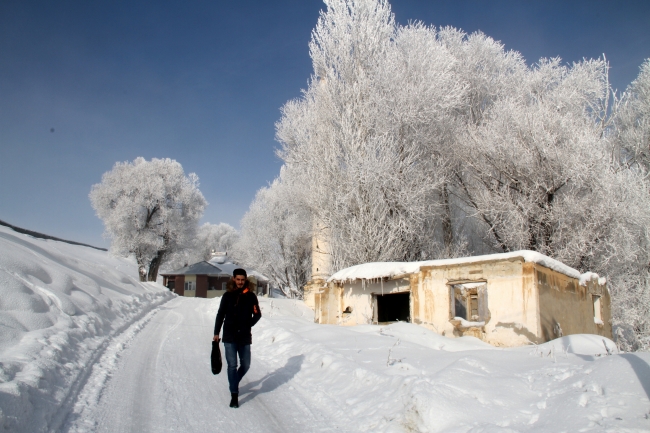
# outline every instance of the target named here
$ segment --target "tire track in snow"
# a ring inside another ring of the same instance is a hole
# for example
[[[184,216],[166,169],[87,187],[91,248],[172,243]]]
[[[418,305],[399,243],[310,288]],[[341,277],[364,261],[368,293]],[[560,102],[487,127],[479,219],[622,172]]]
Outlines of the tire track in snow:
[[[66,432],[85,431],[95,423],[88,423],[87,415],[98,403],[104,386],[116,370],[120,353],[127,349],[130,343],[135,337],[160,310],[162,305],[168,303],[172,299],[167,299],[151,310],[140,319],[126,327],[118,334],[108,339],[95,354],[88,366],[86,372],[73,389],[77,393],[71,392],[67,402],[63,406],[61,418],[57,424],[62,427],[52,429]]]
[[[242,382],[242,405],[237,411],[228,407],[229,395],[225,368],[219,376],[213,376],[210,371],[209,358],[215,309],[215,301],[187,298],[177,298],[158,309],[115,342],[99,361],[91,378],[80,395],[62,433],[103,432],[125,431],[152,432],[258,431],[271,432],[302,431],[342,431],[322,416],[314,416],[320,412],[317,402],[310,408],[310,395],[284,382],[272,383],[279,378],[255,354],[254,345],[252,368]],[[270,380],[272,386],[263,386]]]

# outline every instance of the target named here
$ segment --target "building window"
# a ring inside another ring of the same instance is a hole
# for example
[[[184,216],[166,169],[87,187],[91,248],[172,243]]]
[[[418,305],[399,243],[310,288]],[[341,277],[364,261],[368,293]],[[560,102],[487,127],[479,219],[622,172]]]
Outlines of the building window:
[[[227,282],[223,282],[222,285],[222,290],[225,291],[227,290]]]
[[[466,283],[450,285],[451,296],[450,311],[450,318],[454,319],[458,318],[463,319],[469,322],[484,322],[489,320],[489,314],[487,306],[487,286],[486,282],[477,282],[473,283]]]
[[[603,324],[602,318],[601,307],[601,296],[597,295],[592,295],[593,306],[594,316],[594,323],[601,325]]]
[[[191,281],[186,281],[185,284],[185,290],[192,291],[190,290],[195,290],[195,282]]]

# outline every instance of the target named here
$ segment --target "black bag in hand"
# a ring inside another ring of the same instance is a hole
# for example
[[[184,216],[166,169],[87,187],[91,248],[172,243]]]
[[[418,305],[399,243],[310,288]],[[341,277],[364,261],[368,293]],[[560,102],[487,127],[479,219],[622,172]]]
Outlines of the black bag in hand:
[[[215,376],[220,373],[222,369],[222,359],[220,350],[219,346],[219,342],[213,340],[212,344],[211,361],[211,365],[212,372]]]

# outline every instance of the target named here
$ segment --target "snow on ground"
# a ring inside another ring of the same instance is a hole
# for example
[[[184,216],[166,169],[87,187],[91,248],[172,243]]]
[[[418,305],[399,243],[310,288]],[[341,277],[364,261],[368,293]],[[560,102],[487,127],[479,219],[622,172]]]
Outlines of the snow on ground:
[[[284,311],[295,315],[289,302],[273,301],[278,311],[271,315],[268,301],[264,306],[265,319],[255,333],[255,352],[263,365],[272,364],[278,372],[287,371],[287,386],[297,389],[342,431],[420,431],[424,432],[549,431],[646,431],[650,430],[650,353],[605,355],[614,350],[614,342],[593,336],[571,336],[538,346],[513,349],[497,349],[471,337],[455,339],[446,338],[413,324],[401,323],[383,326],[342,327],[309,323],[301,317],[289,317]]]
[[[313,324],[312,311],[296,300],[260,298],[263,317],[253,331],[252,367],[240,386],[240,409],[230,409],[226,374],[211,375],[209,361],[212,331],[219,299],[177,298],[153,311],[150,321],[114,344],[96,366],[61,432],[69,433],[126,431],[151,432],[195,432],[218,431],[243,432],[563,432],[587,431],[646,432],[650,427],[650,353],[616,354],[613,342],[591,335],[568,336],[542,345],[508,349],[495,348],[471,337],[448,339],[416,325],[401,323],[384,326],[343,327]]]
[[[135,264],[127,260],[110,257],[106,252],[56,241],[38,239],[18,233],[6,227],[0,227],[0,425],[4,431],[31,432],[47,431],[63,422],[61,407],[76,398],[76,393],[83,384],[93,362],[113,335],[118,334],[157,305],[172,298],[172,294],[162,286],[154,283],[139,283]]]
[[[1,307],[3,320],[9,310],[3,301],[19,292],[37,300],[22,303],[22,314],[15,311],[11,317],[26,317],[32,328],[9,332],[3,321],[2,331],[0,402],[4,429],[17,432],[202,432],[213,431],[246,432],[574,432],[578,431],[646,432],[650,430],[650,353],[617,354],[612,341],[589,335],[570,336],[541,345],[509,349],[495,348],[471,337],[450,339],[413,324],[347,327],[313,324],[313,312],[297,300],[260,298],[263,317],[253,330],[252,367],[240,386],[240,409],[230,409],[226,374],[211,375],[209,360],[213,326],[220,299],[175,298],[150,308],[169,297],[152,286],[125,283],[128,262],[58,244],[43,245],[34,240],[9,240],[13,252],[5,254],[9,232],[0,232],[0,268],[3,273]],[[64,298],[76,306],[73,317],[64,312]],[[43,293],[37,286],[50,290],[59,301]],[[102,293],[91,292],[96,277]],[[90,298],[73,295],[74,289],[87,293]],[[39,314],[51,321],[37,326]],[[7,286],[6,281],[18,281],[23,286]]]

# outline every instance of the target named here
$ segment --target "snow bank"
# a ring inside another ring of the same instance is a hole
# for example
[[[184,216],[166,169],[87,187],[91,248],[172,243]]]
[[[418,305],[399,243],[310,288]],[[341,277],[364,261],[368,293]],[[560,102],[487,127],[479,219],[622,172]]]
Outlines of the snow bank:
[[[104,348],[109,337],[115,335],[143,316],[154,307],[174,297],[165,287],[155,283],[139,283],[136,264],[129,260],[111,257],[108,253],[90,248],[48,240],[36,239],[0,226],[0,425],[4,430],[34,432],[53,430],[61,421],[62,407],[69,403],[83,383],[91,365]]]
[[[522,250],[508,253],[495,254],[449,259],[412,262],[378,262],[362,264],[343,269],[337,272],[329,278],[327,282],[343,282],[357,280],[376,280],[382,278],[395,278],[409,274],[416,273],[424,266],[444,266],[471,263],[480,263],[490,261],[521,258],[526,262],[535,263],[560,273],[580,280],[580,284],[584,285],[590,279],[598,279],[601,284],[605,283],[604,278],[599,279],[597,274],[590,272],[583,274],[559,261],[533,251]]]
[[[619,352],[614,342],[607,338],[598,335],[588,334],[575,334],[556,339],[537,346],[542,351],[554,350],[572,354],[594,356],[599,356],[608,355]]]
[[[388,432],[473,432],[648,431],[650,354],[618,354],[612,341],[595,335],[571,335],[541,345],[513,348],[496,348],[472,337],[448,338],[414,324],[397,323],[386,326],[370,325],[347,327],[313,324],[309,314],[301,315],[300,305],[288,300],[261,300],[263,318],[253,330],[253,354],[255,361],[251,371],[265,367],[270,372],[258,380],[244,378],[242,400],[266,405],[281,398],[283,406],[295,413],[306,407],[317,412],[323,423],[313,425],[308,431]],[[266,396],[269,388],[277,389]],[[240,410],[248,410],[245,403]]]

